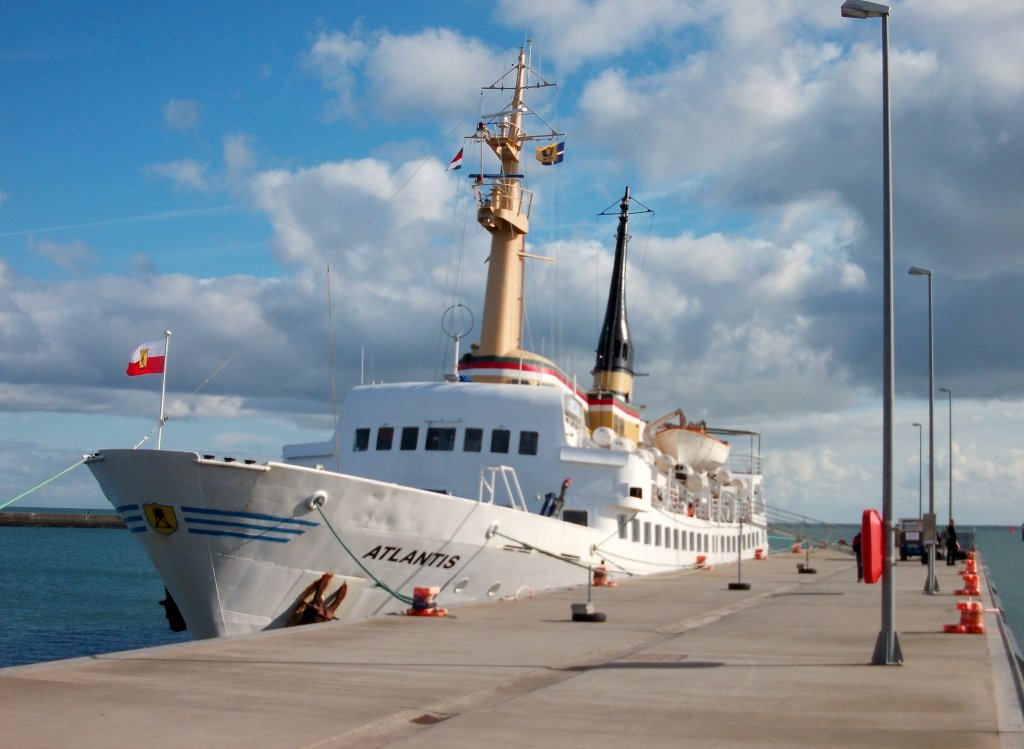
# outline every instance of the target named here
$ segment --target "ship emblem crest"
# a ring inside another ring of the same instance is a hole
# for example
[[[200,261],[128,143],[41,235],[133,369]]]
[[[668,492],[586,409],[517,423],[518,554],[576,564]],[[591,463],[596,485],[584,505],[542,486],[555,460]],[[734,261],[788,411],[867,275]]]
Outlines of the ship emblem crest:
[[[143,509],[148,522],[153,530],[164,535],[169,535],[175,532],[178,527],[178,523],[175,512],[172,506],[155,503],[144,504]]]
[[[148,363],[149,347],[140,348],[139,367],[141,369],[145,369]]]

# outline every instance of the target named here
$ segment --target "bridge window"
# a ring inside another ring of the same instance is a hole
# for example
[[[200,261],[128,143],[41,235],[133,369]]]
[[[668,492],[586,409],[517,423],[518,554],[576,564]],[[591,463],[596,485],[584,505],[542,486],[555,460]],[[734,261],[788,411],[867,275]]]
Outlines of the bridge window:
[[[427,429],[425,449],[429,451],[453,451],[455,445],[456,429],[444,427],[430,427]]]
[[[637,519],[633,519],[631,522],[631,538],[632,542],[639,542],[640,538],[640,521]]]
[[[490,452],[495,453],[508,453],[510,441],[510,430],[504,429],[496,429],[492,431],[491,439]]]
[[[370,429],[366,428],[358,428],[355,432],[353,447],[353,451],[358,452],[366,451],[368,449]]]
[[[627,539],[627,519],[625,515],[617,515],[618,523],[618,535],[620,539]]]
[[[377,450],[391,450],[394,436],[394,427],[380,427],[377,432],[376,447]]]
[[[525,455],[536,455],[538,450],[539,433],[535,431],[523,431],[520,433],[519,448],[519,453]]]
[[[418,441],[419,427],[403,427],[401,436],[400,449],[404,451],[410,451],[416,449]]]
[[[466,428],[464,435],[464,443],[463,450],[466,452],[481,452],[482,448],[483,434],[483,430],[479,428]]]
[[[644,544],[650,545],[652,541],[652,526],[651,522],[644,522]]]
[[[574,510],[568,509],[563,511],[562,516],[563,520],[567,522],[583,526],[588,526],[588,512],[585,510]]]

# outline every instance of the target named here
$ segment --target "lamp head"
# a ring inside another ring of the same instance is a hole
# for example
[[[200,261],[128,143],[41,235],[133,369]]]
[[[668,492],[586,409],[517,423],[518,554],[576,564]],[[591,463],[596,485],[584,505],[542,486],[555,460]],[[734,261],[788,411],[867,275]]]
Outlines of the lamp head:
[[[932,276],[932,270],[916,266],[911,266],[908,271],[909,275],[926,276]]]
[[[923,426],[919,423],[915,422],[911,425],[920,428]]]
[[[890,14],[890,7],[886,5],[865,0],[846,0],[841,7],[841,12],[843,17],[852,18],[863,18],[886,17]]]

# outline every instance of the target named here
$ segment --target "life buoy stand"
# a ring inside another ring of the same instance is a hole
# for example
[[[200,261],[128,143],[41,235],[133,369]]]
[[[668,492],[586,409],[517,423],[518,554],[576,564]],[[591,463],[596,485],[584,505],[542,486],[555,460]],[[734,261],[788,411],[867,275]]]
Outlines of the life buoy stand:
[[[293,626],[330,621],[335,618],[335,613],[347,594],[347,582],[342,584],[336,591],[325,599],[324,595],[328,588],[333,577],[333,573],[328,572],[312,583],[304,590],[286,626]]]

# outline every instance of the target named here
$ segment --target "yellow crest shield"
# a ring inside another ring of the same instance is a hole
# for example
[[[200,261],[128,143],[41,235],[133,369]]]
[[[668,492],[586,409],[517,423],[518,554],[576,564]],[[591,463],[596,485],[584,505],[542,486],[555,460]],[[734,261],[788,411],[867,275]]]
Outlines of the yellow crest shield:
[[[178,522],[174,510],[172,506],[155,503],[150,503],[143,506],[144,512],[148,522],[154,531],[165,535],[169,535],[175,532],[178,527]]]
[[[148,362],[149,348],[140,348],[139,367],[141,369],[146,369]]]

